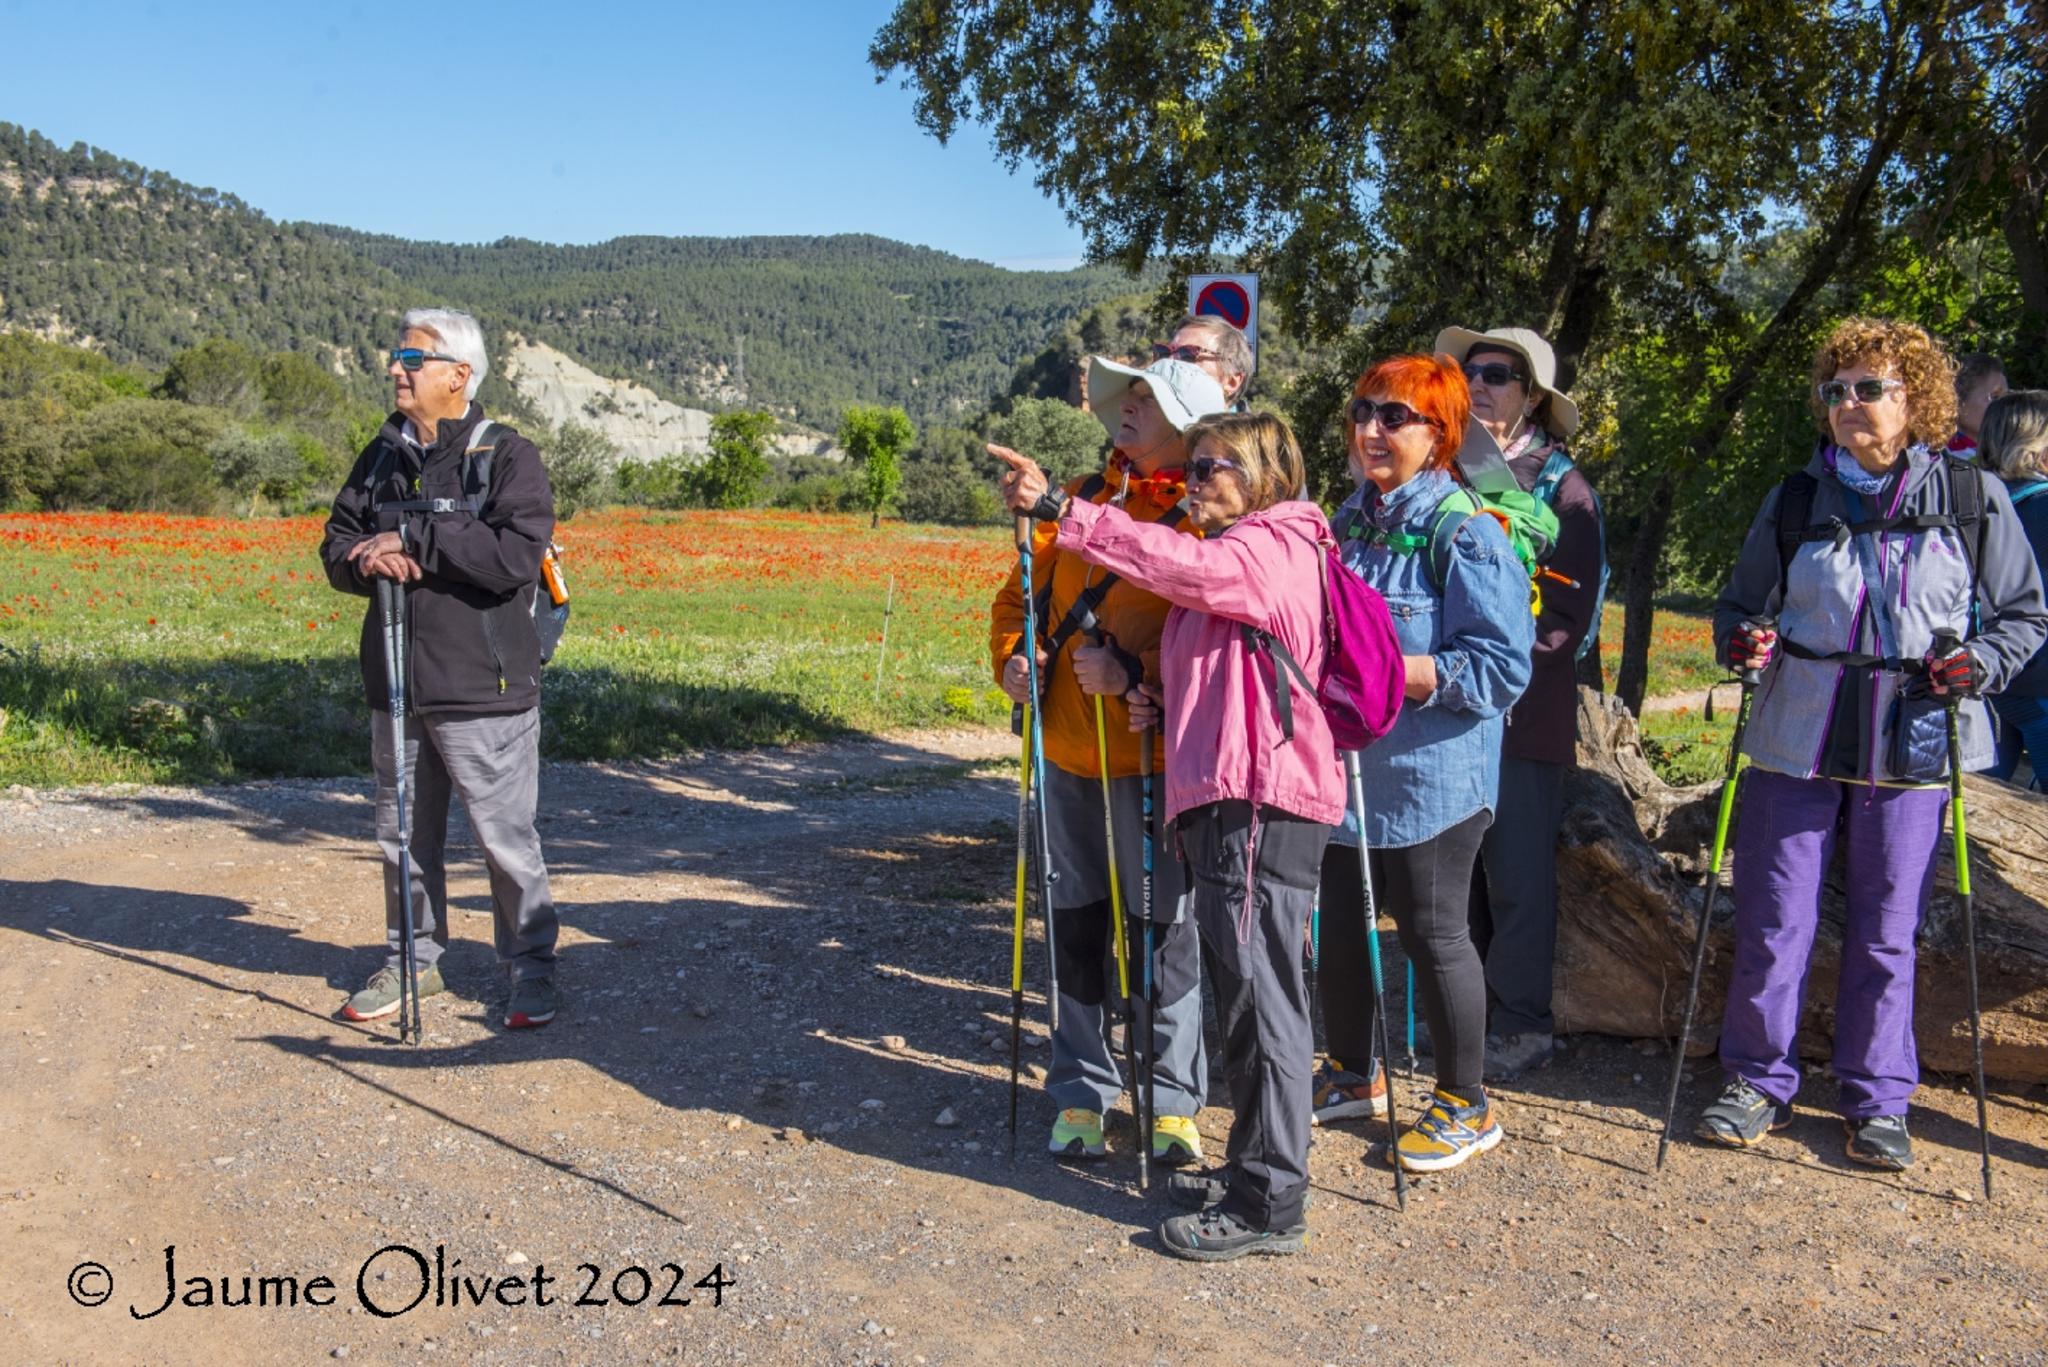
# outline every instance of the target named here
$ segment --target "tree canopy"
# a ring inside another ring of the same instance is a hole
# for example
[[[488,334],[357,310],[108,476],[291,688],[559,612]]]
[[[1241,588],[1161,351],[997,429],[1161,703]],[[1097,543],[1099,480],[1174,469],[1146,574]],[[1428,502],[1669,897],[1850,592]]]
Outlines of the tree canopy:
[[[1998,233],[2001,214],[2024,218],[2038,243],[2041,218],[2040,0],[2019,13],[2001,1],[1903,0],[1889,6],[1838,0],[1679,6],[1612,0],[1563,7],[1518,0],[1140,0],[1107,8],[1081,0],[905,0],[872,42],[877,79],[902,78],[923,126],[943,140],[970,121],[986,126],[998,151],[1060,200],[1098,258],[1132,268],[1163,258],[1170,282],[1235,252],[1326,360],[1292,388],[1287,405],[1328,489],[1341,475],[1341,405],[1351,378],[1374,356],[1424,347],[1444,324],[1534,326],[1557,347],[1563,385],[1577,386],[1591,420],[1575,445],[1607,490],[1629,619],[1619,691],[1640,702],[1653,594],[1672,579],[1672,516],[1730,489],[1730,459],[1794,465],[1811,433],[1770,449],[1746,439],[1804,385],[1800,350],[1826,308],[1908,302],[1885,273],[1907,258],[1950,280],[1958,247]],[[1652,375],[1681,401],[1646,404]],[[1997,184],[1974,211],[1964,187]],[[2022,298],[2015,319],[2045,316]]]

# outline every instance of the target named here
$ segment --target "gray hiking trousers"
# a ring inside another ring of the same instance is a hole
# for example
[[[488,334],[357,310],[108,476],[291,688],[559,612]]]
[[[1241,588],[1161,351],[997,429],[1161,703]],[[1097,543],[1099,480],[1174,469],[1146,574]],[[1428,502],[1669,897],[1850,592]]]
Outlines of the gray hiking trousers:
[[[437,963],[448,943],[445,849],[450,796],[460,796],[488,872],[495,920],[495,943],[499,962],[516,979],[553,977],[558,925],[537,831],[539,713],[537,708],[520,713],[477,717],[445,714],[407,717],[406,738],[415,949],[422,970]],[[372,712],[373,762],[376,780],[376,826],[383,859],[389,966],[399,967],[402,942],[398,894],[399,842],[391,718],[385,711]]]
[[[1331,827],[1261,807],[1254,841],[1249,802],[1223,801],[1181,813],[1177,821],[1180,846],[1188,864],[1189,900],[1207,950],[1224,1051],[1226,1080],[1234,1115],[1227,1145],[1223,1209],[1253,1229],[1279,1231],[1300,1224],[1308,1182],[1314,1044],[1303,962],[1307,928]]]
[[[1100,776],[1080,777],[1048,765],[1046,795],[1055,880],[1053,894],[1060,989],[1060,1023],[1054,1037],[1046,1091],[1057,1106],[1107,1112],[1126,1088],[1122,1071],[1109,1046],[1106,1029],[1109,1001],[1120,1002],[1113,953],[1106,833]],[[1164,776],[1154,781],[1153,984],[1154,1103],[1157,1115],[1194,1117],[1206,1103],[1208,1068],[1202,1027],[1199,939],[1192,921],[1181,914],[1181,868],[1172,853],[1163,816]],[[1119,891],[1123,900],[1130,989],[1135,1003],[1143,985],[1142,860],[1142,777],[1111,779],[1111,807],[1115,819]]]

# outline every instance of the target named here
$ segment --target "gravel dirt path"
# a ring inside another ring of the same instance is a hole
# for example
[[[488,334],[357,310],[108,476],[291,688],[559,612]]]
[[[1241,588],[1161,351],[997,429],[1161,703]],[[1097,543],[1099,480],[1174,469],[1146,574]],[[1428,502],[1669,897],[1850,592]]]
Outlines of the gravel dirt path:
[[[0,798],[1,1126],[0,1338],[7,1361],[1003,1362],[1508,1361],[2047,1362],[2048,1103],[2038,1091],[1993,1097],[1997,1202],[1976,1198],[1974,1111],[1958,1079],[1928,1079],[1913,1118],[1921,1165],[1897,1178],[1846,1165],[1826,1077],[1813,1077],[1795,1127],[1748,1155],[1678,1145],[1661,1180],[1650,1172],[1663,1065],[1655,1046],[1582,1038],[1502,1100],[1509,1141],[1465,1170],[1415,1183],[1405,1215],[1359,1126],[1318,1133],[1309,1256],[1200,1268],[1162,1256],[1154,1232],[1165,1202],[1137,1194],[1126,1129],[1107,1164],[1077,1172],[1037,1154],[1050,1111],[1027,1091],[1021,1159],[1007,1156],[1007,942],[1015,802],[1008,738],[971,731],[639,764],[549,766],[543,832],[564,914],[562,1016],[542,1031],[502,1031],[483,878],[463,833],[454,838],[455,945],[418,1049],[331,1015],[375,963],[380,917],[367,785],[352,781]],[[333,1305],[241,1305],[243,1277],[331,1278]],[[169,1245],[182,1299],[207,1279],[215,1305],[164,1302]],[[1212,1107],[1201,1130],[1220,1153],[1229,1115]],[[1703,1065],[1683,1104],[1690,1113],[1718,1078]]]

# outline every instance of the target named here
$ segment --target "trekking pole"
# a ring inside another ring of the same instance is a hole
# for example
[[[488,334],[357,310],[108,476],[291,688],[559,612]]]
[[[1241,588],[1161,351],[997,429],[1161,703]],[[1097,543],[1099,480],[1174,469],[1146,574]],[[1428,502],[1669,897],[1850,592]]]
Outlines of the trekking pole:
[[[1667,1155],[1675,1116],[1676,1103],[1696,1009],[1711,926],[1712,911],[1718,894],[1729,829],[1736,806],[1741,750],[1761,672],[1757,667],[1740,671],[1740,699],[1720,796],[1712,853],[1694,947],[1686,1002],[1674,1053],[1655,1165],[1660,1173]],[[1761,629],[1769,627],[1769,621],[1748,624]]]
[[[1030,747],[1028,729],[1020,728],[1023,734],[1020,762],[1017,814],[1017,852],[1015,874],[1015,905],[1011,962],[1010,1095],[1009,1129],[1011,1158],[1015,1159],[1018,1129],[1021,1061],[1021,1026],[1023,1003],[1023,984],[1029,820],[1028,797],[1032,780]]]
[[[411,886],[410,834],[405,729],[407,694],[405,671],[405,603],[403,587],[394,580],[379,577],[378,590],[382,618],[391,740],[399,853],[398,883],[401,935],[400,997],[398,1019],[400,1039],[418,1045],[421,1034],[417,959]]]
[[[1964,921],[1975,1091],[1980,1142],[1982,1186],[1987,1203],[1993,1196],[1977,958],[1977,938],[1968,860],[1962,771],[1959,766],[1959,695],[1950,689],[1945,702],[1950,775],[1951,823],[1956,890]],[[1951,631],[1937,633],[1932,647],[1937,657],[1947,656],[1962,646],[1961,638]]]
[[[1112,803],[1112,787],[1108,764],[1106,714],[1103,695],[1095,694],[1094,701],[1111,907],[1112,942],[1124,1019],[1124,1041],[1125,1071],[1134,1090],[1137,1086],[1135,1043],[1136,1027],[1130,988],[1127,935],[1123,915]],[[1141,1189],[1147,1183],[1149,1155],[1142,1147],[1139,1156]],[[1092,630],[1088,633],[1091,644],[1099,646],[1102,640],[1100,633]]]
[[[1398,1209],[1405,1211],[1406,1182],[1398,1148],[1398,1125],[1394,1108],[1391,1066],[1391,1035],[1386,1006],[1377,921],[1378,917],[1371,875],[1366,830],[1362,775],[1358,752],[1346,751],[1344,755],[1350,792],[1350,804],[1359,821],[1359,855],[1366,943],[1375,1004],[1375,1022],[1373,1048],[1388,1091],[1388,1156],[1393,1169]]]
[[[885,604],[884,622],[882,626],[875,677],[875,686],[874,699],[879,704],[883,675],[886,665],[887,640],[890,620],[893,614],[893,599],[894,575],[890,577]]]
[[[1059,1020],[1056,938],[1052,888],[1058,874],[1052,869],[1044,774],[1046,766],[1043,743],[1041,678],[1037,660],[1038,636],[1037,606],[1032,580],[1032,519],[1021,515],[1015,519],[1015,533],[1020,559],[1020,578],[1024,609],[1024,647],[1032,704],[1023,709],[1029,755],[1031,808],[1035,826],[1039,858],[1040,910],[1044,920],[1048,970],[1047,993],[1049,1029],[1056,1034]]]
[[[1156,1041],[1154,1030],[1156,1015],[1154,965],[1154,878],[1153,803],[1155,732],[1149,725],[1140,735],[1142,839],[1142,872],[1141,889],[1142,947],[1141,987],[1137,1008],[1142,1012],[1140,1066],[1142,1077],[1138,1085],[1140,1142],[1139,1184],[1142,1191],[1148,1186],[1150,1154],[1156,1118]]]
[[[1415,1002],[1416,978],[1412,959],[1405,963],[1405,1076],[1412,1080],[1417,1073],[1416,1024]]]

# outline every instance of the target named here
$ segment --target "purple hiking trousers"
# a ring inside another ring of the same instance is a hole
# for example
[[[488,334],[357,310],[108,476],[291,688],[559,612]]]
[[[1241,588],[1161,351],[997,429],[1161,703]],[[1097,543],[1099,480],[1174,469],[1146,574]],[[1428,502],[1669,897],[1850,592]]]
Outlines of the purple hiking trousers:
[[[1913,1025],[1916,931],[1930,885],[1948,794],[1945,788],[1888,788],[1821,778],[1805,779],[1751,767],[1743,781],[1734,873],[1734,961],[1720,1045],[1722,1066],[1780,1104],[1791,1103],[1800,1083],[1795,1041],[1825,877],[1839,838],[1846,842],[1847,906],[1835,1015],[1833,1070],[1840,1084],[1840,1112],[1849,1119],[1905,1114],[1919,1075]]]

